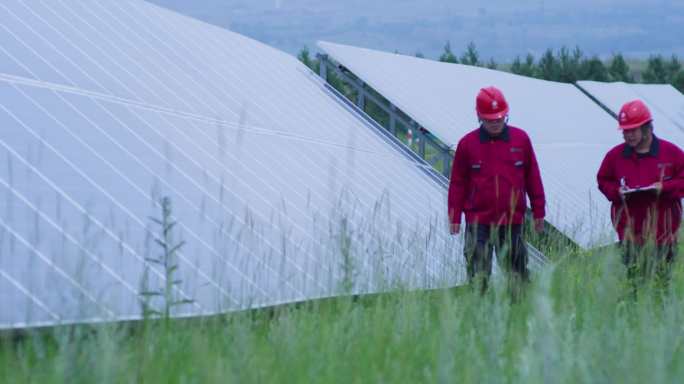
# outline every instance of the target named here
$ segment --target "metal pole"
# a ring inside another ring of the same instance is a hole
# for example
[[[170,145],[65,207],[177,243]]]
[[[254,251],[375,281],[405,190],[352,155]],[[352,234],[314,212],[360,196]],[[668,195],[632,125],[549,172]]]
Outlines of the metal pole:
[[[365,111],[365,106],[366,102],[365,91],[362,85],[361,85],[357,87],[357,106],[363,111]]]
[[[328,81],[327,77],[328,57],[326,54],[323,54],[319,55],[319,76],[326,82]]]
[[[449,150],[447,150],[442,153],[443,155],[443,175],[448,179],[450,178],[451,174],[451,162],[453,158]]]
[[[396,122],[396,108],[394,104],[390,104],[389,123],[389,129],[393,136],[397,137]]]
[[[418,134],[417,137],[419,138],[419,142],[418,149],[420,157],[427,160],[426,157],[426,136],[420,126],[416,126],[416,130]]]

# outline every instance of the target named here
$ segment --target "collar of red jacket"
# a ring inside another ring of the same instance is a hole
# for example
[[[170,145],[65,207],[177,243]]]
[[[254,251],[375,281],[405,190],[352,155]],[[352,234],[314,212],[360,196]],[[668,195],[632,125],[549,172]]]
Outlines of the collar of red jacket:
[[[657,157],[659,152],[659,141],[655,134],[653,134],[653,139],[650,147],[649,152],[642,154],[645,155],[651,156],[653,157]],[[623,149],[623,156],[627,158],[631,157],[635,154],[635,150],[631,147],[630,146],[625,144],[624,148]]]
[[[510,140],[509,128],[507,124],[504,127],[503,131],[500,135],[496,136],[492,136],[485,130],[483,126],[480,126],[479,135],[480,141],[483,142],[493,141],[500,140],[507,142],[511,141]]]

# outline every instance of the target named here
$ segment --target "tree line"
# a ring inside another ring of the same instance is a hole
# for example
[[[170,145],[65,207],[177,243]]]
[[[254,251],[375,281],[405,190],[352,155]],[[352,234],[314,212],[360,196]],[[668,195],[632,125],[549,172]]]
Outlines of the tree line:
[[[470,42],[461,55],[454,54],[450,42],[446,42],[442,54],[436,59],[442,62],[468,65],[502,70],[521,75],[546,80],[568,83],[573,83],[580,80],[609,81],[619,81],[631,83],[648,83],[671,84],[684,94],[684,69],[676,54],[668,58],[661,55],[652,55],[646,60],[645,67],[637,69],[631,67],[621,53],[615,53],[609,60],[602,60],[596,55],[588,56],[578,47],[571,49],[565,46],[556,50],[548,49],[539,57],[529,53],[524,56],[517,56],[510,65],[500,65],[492,58],[486,61],[482,59],[474,43]],[[311,58],[309,50],[305,47],[300,51],[298,58],[305,64],[314,70],[318,72],[318,61]],[[426,58],[419,51],[415,57]]]

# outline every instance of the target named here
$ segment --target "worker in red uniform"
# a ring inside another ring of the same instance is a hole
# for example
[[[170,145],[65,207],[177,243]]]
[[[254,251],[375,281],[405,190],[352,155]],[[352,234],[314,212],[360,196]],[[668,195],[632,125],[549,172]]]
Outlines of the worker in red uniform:
[[[681,198],[684,191],[684,154],[678,146],[655,135],[651,114],[647,106],[641,100],[634,100],[623,105],[618,116],[619,128],[622,132],[625,142],[612,148],[604,158],[597,175],[598,186],[600,190],[612,204],[611,217],[620,241],[624,263],[627,267],[628,276],[639,281],[652,273],[656,273],[668,279],[672,263],[675,259],[677,246],[677,234],[682,215]]]
[[[522,235],[522,229],[529,195],[536,230],[540,232],[544,229],[545,195],[535,154],[529,137],[523,130],[507,124],[509,106],[501,91],[494,87],[488,87],[480,90],[476,98],[476,111],[481,126],[467,134],[459,141],[453,162],[448,197],[448,211],[452,235],[461,232],[461,217],[464,213],[466,221],[464,255],[466,260],[468,276],[471,283],[476,278],[481,279],[482,291],[486,290],[492,267],[492,258],[494,249],[501,266],[513,276],[524,280],[528,280],[527,252]]]

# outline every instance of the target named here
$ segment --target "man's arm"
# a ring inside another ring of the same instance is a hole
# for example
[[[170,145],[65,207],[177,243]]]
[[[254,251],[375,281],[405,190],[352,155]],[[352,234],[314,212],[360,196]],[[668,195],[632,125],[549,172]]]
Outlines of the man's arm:
[[[614,170],[614,165],[609,153],[604,158],[597,174],[598,188],[610,202],[619,202],[623,199],[620,193],[620,185]]]
[[[677,199],[684,197],[684,153],[678,146],[676,149],[675,158],[673,162],[673,173],[671,179],[662,181],[662,193]]]
[[[545,216],[545,194],[539,168],[535,153],[530,140],[528,136],[527,139],[526,161],[527,167],[525,175],[525,188],[530,200],[531,209],[536,223],[542,220]]]
[[[468,165],[468,159],[466,146],[461,139],[457,147],[452,165],[450,181],[448,193],[448,212],[450,224],[450,229],[452,234],[458,233],[460,230],[461,217],[465,200],[466,188],[469,180]]]

